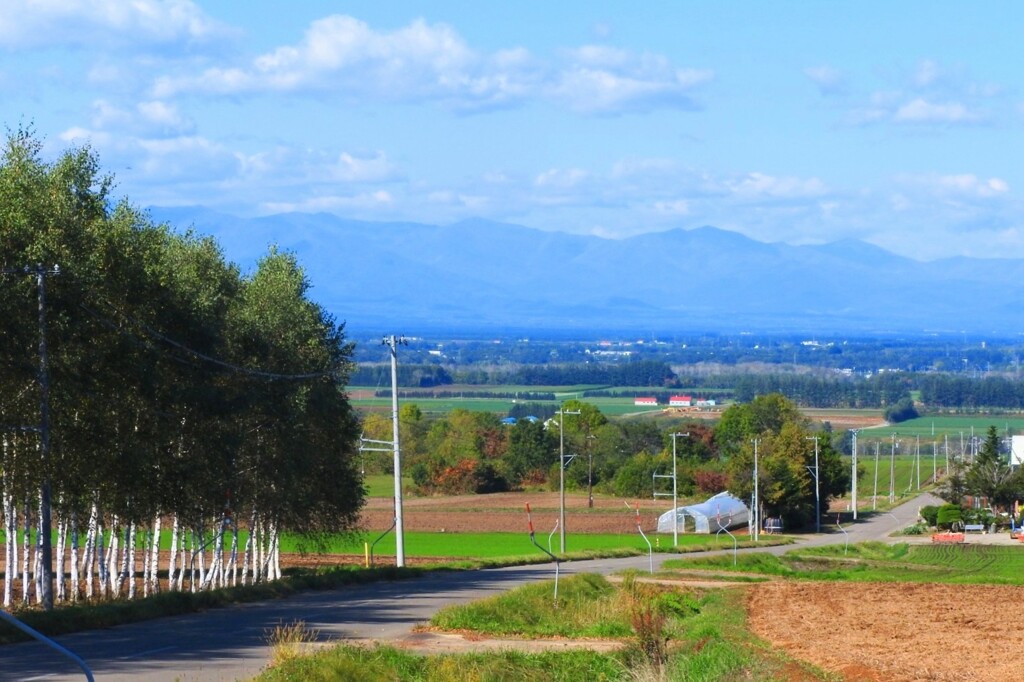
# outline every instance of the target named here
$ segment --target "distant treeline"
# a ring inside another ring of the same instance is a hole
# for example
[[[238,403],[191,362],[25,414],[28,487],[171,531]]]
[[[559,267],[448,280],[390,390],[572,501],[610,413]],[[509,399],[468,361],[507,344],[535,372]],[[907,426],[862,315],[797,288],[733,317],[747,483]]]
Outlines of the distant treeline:
[[[429,388],[454,384],[485,386],[564,386],[595,385],[606,387],[584,394],[590,397],[623,397],[636,395],[637,391],[616,391],[614,387],[650,388],[643,392],[665,402],[674,393],[684,389],[699,395],[701,389],[716,389],[715,399],[748,402],[757,396],[777,392],[803,407],[828,408],[886,408],[910,397],[912,392],[919,391],[919,402],[929,407],[948,409],[998,408],[1015,410],[1024,409],[1024,382],[1003,376],[972,377],[939,373],[885,372],[866,377],[835,374],[757,373],[732,372],[699,377],[677,376],[667,364],[659,361],[637,361],[621,364],[576,364],[486,368],[474,367],[463,370],[450,370],[437,365],[399,365],[399,386],[407,388]],[[390,396],[390,365],[362,365],[352,374],[352,385],[376,385],[380,396]],[[494,397],[538,401],[556,399],[552,393],[481,392],[434,392],[423,395],[437,397]]]
[[[461,398],[480,399],[503,399],[537,401],[553,401],[557,398],[553,392],[513,392],[491,391],[460,391],[438,390],[405,390],[399,389],[399,398],[422,398],[445,399]],[[374,392],[375,397],[381,398],[390,397],[392,394],[390,389],[380,389]]]
[[[668,364],[660,361],[638,361],[621,364],[602,364],[528,365],[490,369],[477,367],[450,370],[438,365],[400,365],[398,369],[398,386],[423,388],[453,384],[485,385],[564,386],[593,384],[615,386],[640,386],[663,387],[673,385],[676,377]],[[391,383],[391,372],[389,364],[371,365],[363,364],[354,371],[350,380],[353,385],[389,387]]]
[[[1000,376],[976,378],[937,374],[918,376],[916,383],[919,390],[921,402],[929,406],[956,409],[968,409],[982,407],[995,407],[1011,409],[1024,409],[1024,382]]]

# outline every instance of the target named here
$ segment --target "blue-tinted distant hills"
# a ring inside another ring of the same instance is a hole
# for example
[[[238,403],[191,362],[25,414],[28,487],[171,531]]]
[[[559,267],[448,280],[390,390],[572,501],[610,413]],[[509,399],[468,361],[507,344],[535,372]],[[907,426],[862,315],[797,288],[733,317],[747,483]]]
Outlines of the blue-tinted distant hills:
[[[511,224],[473,219],[445,226],[410,223],[353,221],[326,214],[291,213],[251,219],[238,218],[199,207],[151,208],[153,220],[215,237],[229,259],[248,269],[273,245],[295,253],[313,285],[311,295],[352,330],[374,332],[396,330],[409,334],[443,331],[640,333],[705,331],[886,333],[972,332],[1009,338],[1024,331],[1024,261],[958,258],[922,263],[859,241],[807,246],[757,242],[737,233],[707,227],[651,233],[620,240],[542,231]]]

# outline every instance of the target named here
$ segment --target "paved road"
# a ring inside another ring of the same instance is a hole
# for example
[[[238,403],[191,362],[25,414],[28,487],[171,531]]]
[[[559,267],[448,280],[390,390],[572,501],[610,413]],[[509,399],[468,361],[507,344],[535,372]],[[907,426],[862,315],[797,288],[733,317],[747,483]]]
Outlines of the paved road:
[[[170,680],[211,682],[252,678],[264,667],[270,655],[265,633],[277,624],[303,620],[309,628],[319,630],[321,640],[354,639],[398,640],[408,634],[413,626],[426,621],[444,605],[463,603],[496,594],[525,583],[554,576],[551,564],[438,574],[419,579],[349,587],[323,592],[309,592],[287,599],[251,604],[60,637],[59,642],[85,659],[98,680]],[[0,646],[0,680],[36,680],[57,681],[85,679],[79,669],[39,643]],[[833,526],[822,533],[801,538],[801,546],[884,539],[893,531],[913,523],[921,505],[942,503],[932,495],[923,495],[885,514],[866,516],[846,529],[848,537]],[[629,568],[648,570],[648,556],[563,563],[561,575],[583,572],[611,573]],[[653,557],[656,569],[663,560],[680,555],[660,554]],[[792,549],[791,545],[768,550],[778,553]]]

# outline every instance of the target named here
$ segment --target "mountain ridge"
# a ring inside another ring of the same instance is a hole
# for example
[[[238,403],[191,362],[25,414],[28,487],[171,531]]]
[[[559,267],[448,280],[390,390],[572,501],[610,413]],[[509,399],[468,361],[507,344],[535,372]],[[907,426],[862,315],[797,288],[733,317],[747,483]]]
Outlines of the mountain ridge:
[[[229,260],[250,269],[272,244],[295,253],[311,282],[311,297],[352,329],[389,328],[559,330],[622,331],[806,331],[923,333],[926,329],[949,329],[1014,336],[1024,331],[1024,312],[1015,305],[1024,293],[1024,260],[954,258],[928,262],[917,261],[856,240],[799,246],[779,242],[767,243],[711,226],[646,233],[618,240],[556,232],[478,218],[443,226],[408,222],[374,222],[346,219],[324,213],[289,213],[253,218],[241,218],[199,207],[149,208],[151,218],[181,232],[189,228],[217,239]]]

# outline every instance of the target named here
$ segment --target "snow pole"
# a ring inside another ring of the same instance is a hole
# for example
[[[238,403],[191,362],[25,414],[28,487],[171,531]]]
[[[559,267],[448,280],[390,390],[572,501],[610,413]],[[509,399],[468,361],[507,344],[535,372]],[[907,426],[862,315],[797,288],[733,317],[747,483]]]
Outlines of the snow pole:
[[[537,543],[535,536],[535,532],[529,503],[525,505],[528,521],[529,536],[531,543],[547,555],[551,557],[555,565],[554,598],[555,607],[557,607],[559,572],[559,561],[556,555],[555,555]]]
[[[847,532],[840,524],[840,516],[837,512],[837,517],[836,524],[840,531],[843,532],[846,537],[845,542],[844,550],[844,554],[848,553],[849,536]]]
[[[559,519],[556,518],[554,527],[549,535],[548,540],[548,548],[550,554],[552,550],[552,541],[554,534],[558,531],[559,525]]]
[[[651,574],[654,574],[653,565],[653,549],[649,540],[642,530],[641,520],[640,516],[638,502],[635,506],[635,518],[637,530],[648,546],[649,550],[649,569]],[[623,501],[627,509],[630,509],[628,502]]]
[[[727,526],[723,526],[721,523],[721,514],[720,505],[717,506],[716,523],[718,526],[718,531],[716,531],[716,541],[720,533],[724,531],[734,541],[734,568],[737,564],[737,555],[738,545],[737,538],[728,530]],[[731,525],[732,521],[731,514],[727,525]]]

